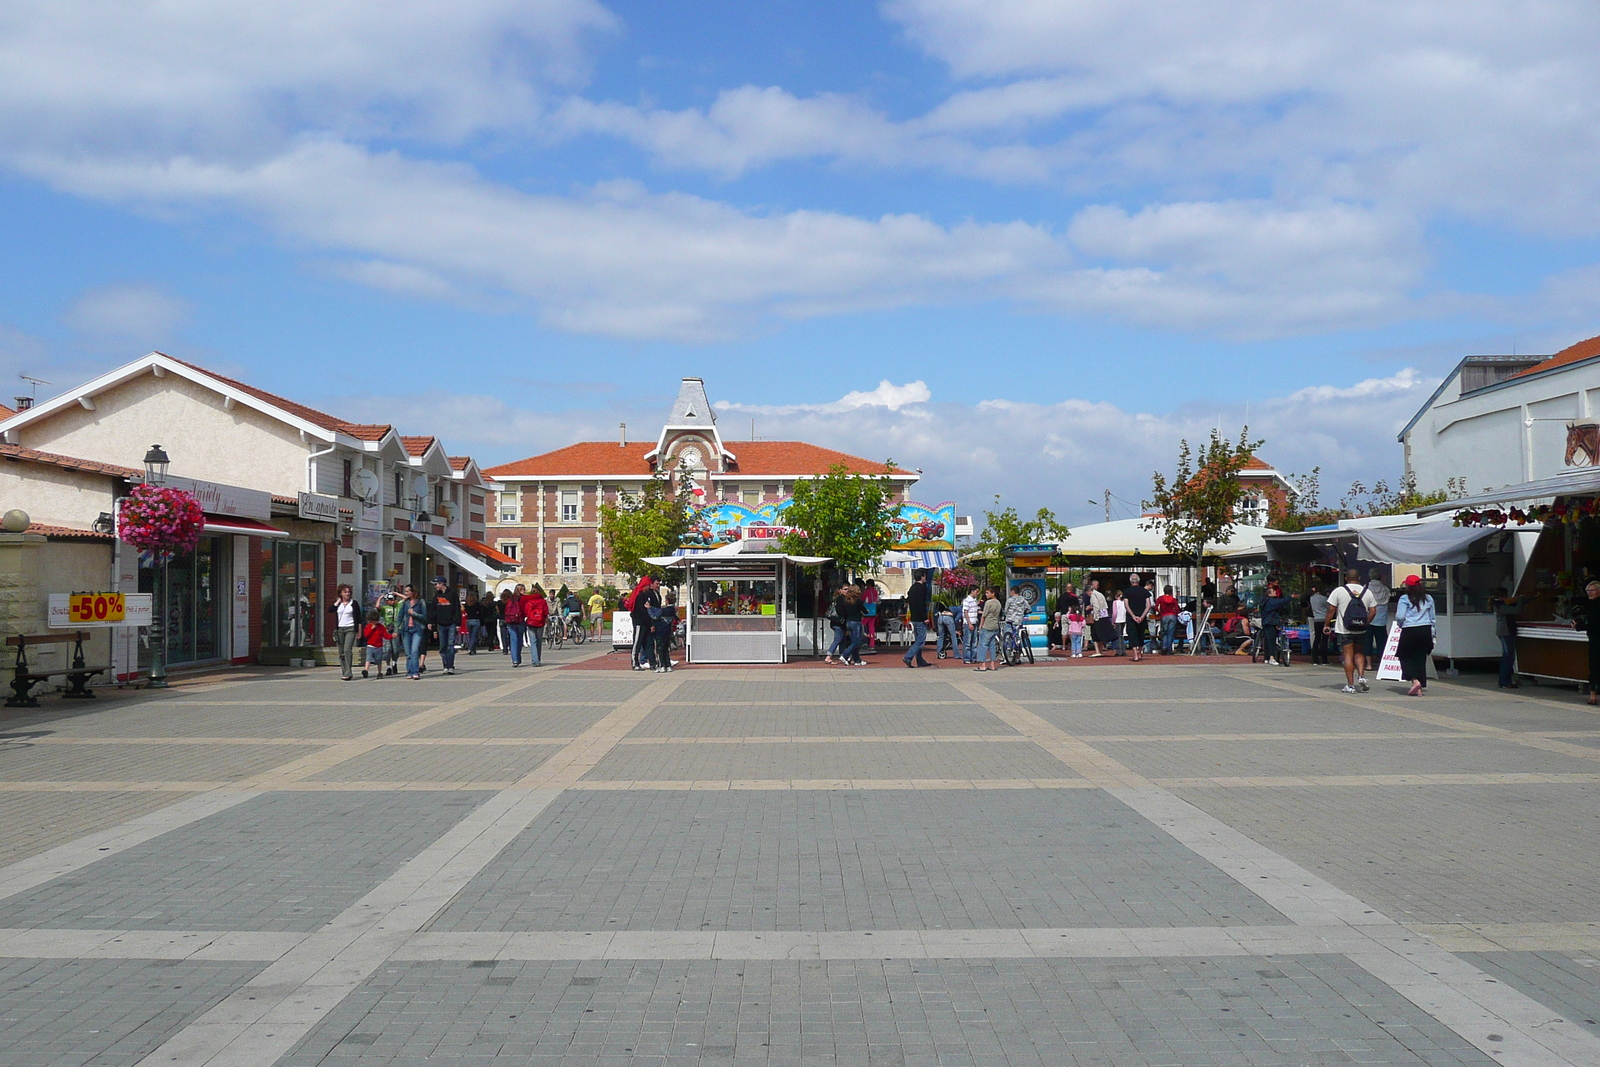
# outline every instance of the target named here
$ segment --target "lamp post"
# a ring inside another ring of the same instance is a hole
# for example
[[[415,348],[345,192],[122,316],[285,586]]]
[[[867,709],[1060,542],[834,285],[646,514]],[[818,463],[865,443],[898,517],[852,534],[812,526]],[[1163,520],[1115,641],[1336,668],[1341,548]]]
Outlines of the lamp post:
[[[422,581],[424,588],[418,591],[419,597],[431,587],[432,575],[429,570],[427,551],[427,538],[428,528],[432,520],[424,504],[422,496],[418,495],[412,497],[418,509],[414,520],[420,531],[420,538],[423,550],[423,565],[424,575]]]
[[[168,565],[167,552],[158,553],[156,581],[155,609],[152,613],[151,638],[151,666],[147,688],[168,688],[166,673],[166,626],[169,609],[168,598]],[[159,444],[151,446],[144,458],[146,484],[160,487],[165,484],[170,463],[169,457]]]

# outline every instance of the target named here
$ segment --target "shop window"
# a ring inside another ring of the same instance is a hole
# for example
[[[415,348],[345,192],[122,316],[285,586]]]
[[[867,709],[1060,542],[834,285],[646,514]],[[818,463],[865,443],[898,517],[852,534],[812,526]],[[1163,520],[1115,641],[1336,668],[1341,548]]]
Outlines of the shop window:
[[[773,579],[730,579],[722,580],[702,579],[697,582],[696,608],[699,616],[713,617],[722,616],[775,616],[777,607],[776,584]]]
[[[580,513],[580,498],[578,490],[562,490],[560,494],[560,521],[564,523],[578,522]]]
[[[519,560],[521,543],[518,541],[500,541],[497,546],[498,550],[507,556],[515,560]]]
[[[270,647],[304,647],[317,645],[321,616],[320,580],[323,546],[320,542],[264,541],[261,555],[263,643]]]
[[[169,562],[167,569],[166,638],[166,660],[170,665],[211,659],[221,656],[220,624],[223,618],[217,594],[227,566],[222,538],[202,537],[192,552]],[[141,558],[139,585],[140,592],[155,593],[158,568]],[[149,664],[148,648],[140,651],[140,663]]]
[[[560,549],[560,570],[562,574],[579,574],[580,567],[581,547],[578,542],[562,542]]]

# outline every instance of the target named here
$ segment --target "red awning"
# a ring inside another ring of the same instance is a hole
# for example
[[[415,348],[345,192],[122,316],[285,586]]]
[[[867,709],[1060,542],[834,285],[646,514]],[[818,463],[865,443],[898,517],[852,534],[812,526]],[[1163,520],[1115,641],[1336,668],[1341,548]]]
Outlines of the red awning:
[[[458,538],[449,538],[453,543],[479,556],[487,561],[497,565],[515,567],[519,565],[517,560],[480,541]]]
[[[210,534],[232,534],[254,536],[269,538],[282,538],[290,536],[287,532],[263,522],[236,516],[220,516],[207,514],[203,532]]]

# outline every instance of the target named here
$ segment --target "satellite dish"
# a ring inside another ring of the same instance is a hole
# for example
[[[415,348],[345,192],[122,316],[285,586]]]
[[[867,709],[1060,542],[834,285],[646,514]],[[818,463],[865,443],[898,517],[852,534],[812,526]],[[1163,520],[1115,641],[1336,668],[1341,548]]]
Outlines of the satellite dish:
[[[351,475],[351,488],[355,498],[366,504],[372,504],[376,499],[379,487],[379,479],[370,469],[360,468]]]
[[[448,523],[453,523],[456,519],[459,513],[459,506],[453,501],[446,501],[442,504],[441,511]]]

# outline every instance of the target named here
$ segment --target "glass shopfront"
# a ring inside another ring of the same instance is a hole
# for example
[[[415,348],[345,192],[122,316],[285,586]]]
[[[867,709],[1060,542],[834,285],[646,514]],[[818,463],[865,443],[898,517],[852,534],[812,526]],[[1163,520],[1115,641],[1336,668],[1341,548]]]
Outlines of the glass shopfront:
[[[695,615],[694,628],[700,632],[757,632],[778,630],[778,605],[776,575],[773,571],[751,573],[748,569],[723,576],[709,577],[706,572],[714,569],[708,566],[699,570],[694,590],[693,608]]]
[[[201,538],[193,552],[170,561],[167,567],[167,595],[164,619],[166,630],[166,661],[168,666],[216,659],[225,655],[221,634],[223,612],[220,589],[228,567],[224,537],[205,536]],[[142,556],[139,571],[139,592],[155,593],[159,567]],[[139,662],[146,667],[150,664],[150,649],[146,646],[139,649]]]
[[[263,542],[260,561],[262,598],[262,642],[265,647],[308,647],[318,645],[323,615],[320,578],[325,547],[321,542],[274,540]]]

